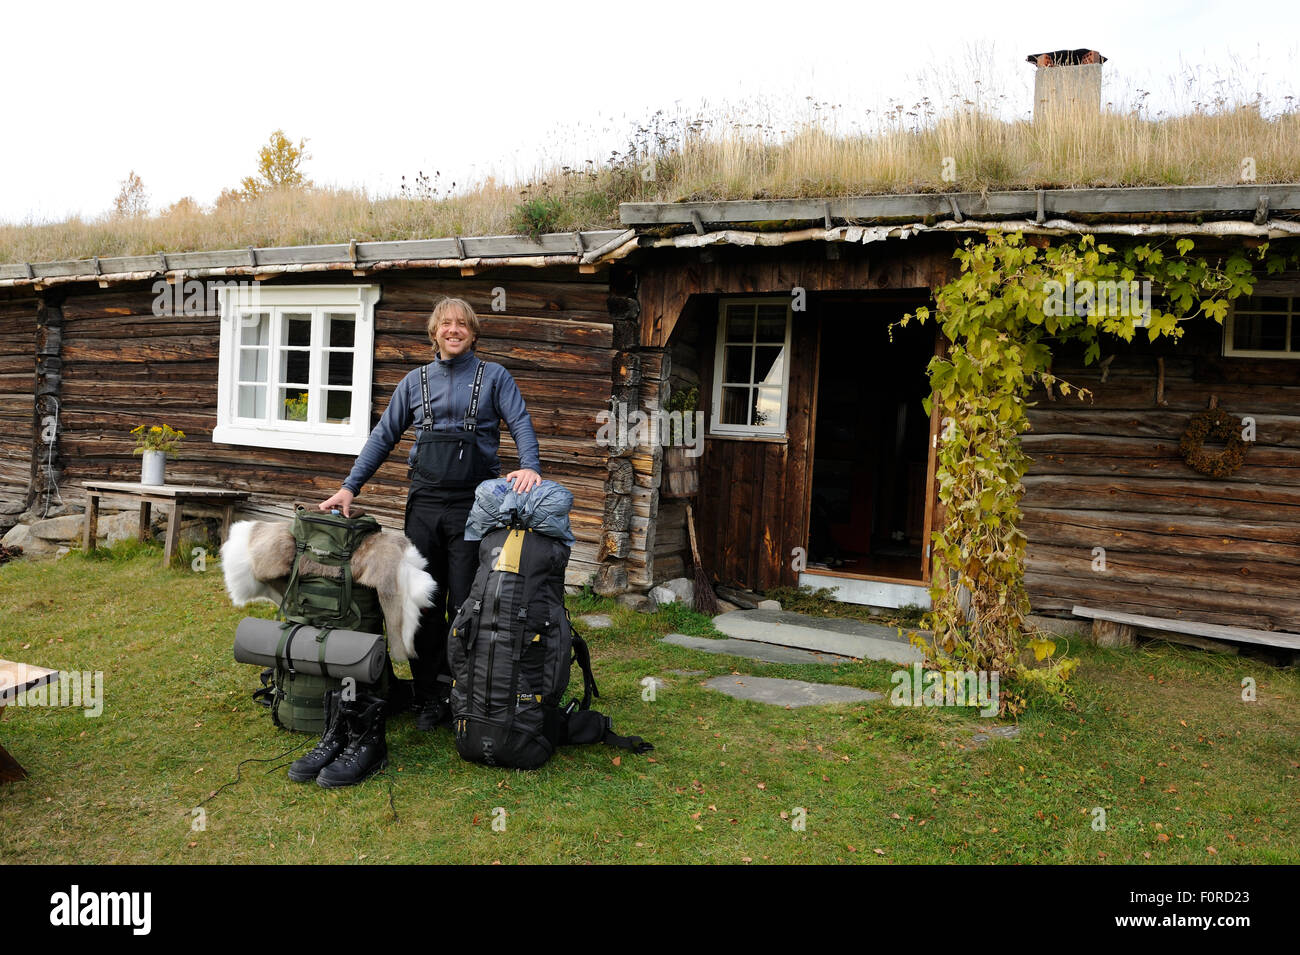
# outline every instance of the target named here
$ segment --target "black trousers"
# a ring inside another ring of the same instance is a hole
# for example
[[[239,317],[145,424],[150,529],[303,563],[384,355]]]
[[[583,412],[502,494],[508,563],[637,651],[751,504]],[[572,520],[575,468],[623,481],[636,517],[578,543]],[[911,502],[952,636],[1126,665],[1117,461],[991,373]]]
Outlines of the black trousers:
[[[415,658],[410,661],[417,699],[427,699],[436,696],[445,699],[450,691],[450,669],[447,657],[447,639],[450,620],[468,594],[476,572],[478,543],[464,541],[465,524],[474,499],[474,490],[449,491],[414,485],[408,497],[403,531],[428,563],[427,570],[439,584],[439,594],[433,606],[424,609],[414,640]]]

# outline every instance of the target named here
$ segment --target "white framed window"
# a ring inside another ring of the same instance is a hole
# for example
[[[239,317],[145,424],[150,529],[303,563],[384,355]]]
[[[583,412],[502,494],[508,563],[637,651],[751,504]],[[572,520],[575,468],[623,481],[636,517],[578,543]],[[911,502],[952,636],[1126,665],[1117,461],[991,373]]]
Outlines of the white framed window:
[[[369,434],[374,336],[373,310],[380,288],[374,285],[264,287],[255,282],[219,289],[221,312],[217,425],[213,433],[213,442],[353,455],[359,453]]]
[[[1300,359],[1300,303],[1295,296],[1253,296],[1234,301],[1224,325],[1223,354],[1229,356]]]
[[[722,435],[778,436],[785,434],[790,363],[791,305],[789,297],[775,298],[724,299],[720,303],[713,386],[710,432]]]

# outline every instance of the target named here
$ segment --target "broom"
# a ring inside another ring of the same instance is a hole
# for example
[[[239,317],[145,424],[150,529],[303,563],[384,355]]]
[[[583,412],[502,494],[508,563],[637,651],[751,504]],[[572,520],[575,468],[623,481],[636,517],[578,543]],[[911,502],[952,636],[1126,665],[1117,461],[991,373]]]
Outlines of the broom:
[[[693,606],[696,611],[711,616],[718,614],[720,610],[708,575],[702,565],[698,550],[692,506],[688,500],[687,505],[688,528],[694,565],[694,597]]]

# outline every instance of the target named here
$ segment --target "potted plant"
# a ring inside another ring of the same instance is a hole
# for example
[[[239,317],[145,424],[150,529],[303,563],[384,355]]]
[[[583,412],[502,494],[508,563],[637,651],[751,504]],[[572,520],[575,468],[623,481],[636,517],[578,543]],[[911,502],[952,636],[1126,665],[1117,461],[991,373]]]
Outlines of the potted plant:
[[[130,432],[137,437],[137,443],[134,453],[142,456],[142,472],[141,483],[145,485],[164,485],[164,472],[166,455],[175,453],[181,440],[185,438],[184,433],[165,424],[159,425],[146,425],[142,424]]]

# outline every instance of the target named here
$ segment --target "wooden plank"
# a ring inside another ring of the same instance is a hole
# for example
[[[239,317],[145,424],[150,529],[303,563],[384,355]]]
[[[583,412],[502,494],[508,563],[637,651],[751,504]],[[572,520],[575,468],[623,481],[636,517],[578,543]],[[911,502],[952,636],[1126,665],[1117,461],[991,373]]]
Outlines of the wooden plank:
[[[860,222],[954,218],[950,201],[955,201],[966,218],[1033,218],[1038,210],[1039,190],[1020,190],[984,193],[902,194],[829,199],[790,199],[663,203],[620,203],[620,222],[629,226],[691,223],[695,214],[707,225],[780,221],[822,222],[829,206],[829,214],[840,223],[850,219]],[[1169,213],[1254,213],[1261,197],[1267,195],[1270,211],[1300,211],[1300,185],[1274,184],[1263,185],[1151,187],[1112,189],[1042,189],[1045,216],[1061,218],[1114,214]]]
[[[465,237],[459,241],[466,257],[500,257],[578,254],[575,233],[543,234],[535,240],[526,236],[489,236]],[[461,257],[455,238],[362,242],[356,244],[356,261],[362,265],[385,261],[455,259]],[[353,261],[349,244],[254,248],[257,265],[341,264]],[[249,249],[167,253],[167,264],[171,270],[188,270],[250,266]],[[161,264],[156,255],[103,257],[99,261],[99,270],[106,275],[158,270]],[[33,273],[39,277],[94,275],[96,271],[93,261],[84,259],[32,264]],[[594,249],[620,236],[624,230],[597,230],[582,233],[584,248]],[[0,265],[0,279],[23,278],[27,274],[24,265]]]
[[[1024,477],[1026,492],[1024,506],[1087,510],[1097,509],[1211,516],[1231,519],[1300,521],[1300,488],[1257,484],[1234,484],[1210,480],[1177,480],[1153,478],[1122,478],[1047,475]]]
[[[1300,634],[1207,624],[1191,620],[1178,620],[1140,615],[1076,605],[1071,610],[1075,616],[1118,623],[1140,628],[1163,630],[1220,640],[1258,644],[1300,650]]]

